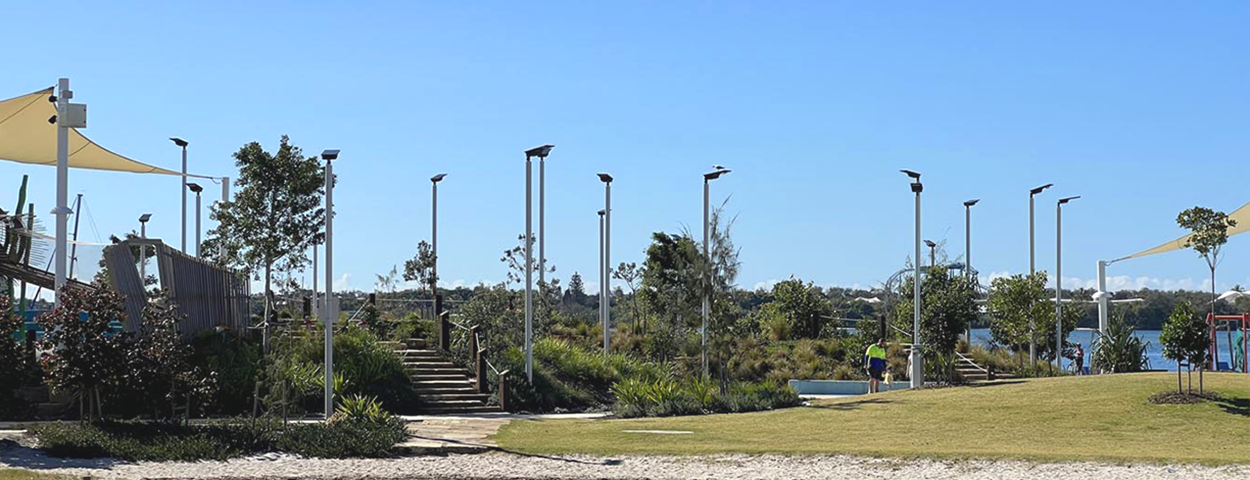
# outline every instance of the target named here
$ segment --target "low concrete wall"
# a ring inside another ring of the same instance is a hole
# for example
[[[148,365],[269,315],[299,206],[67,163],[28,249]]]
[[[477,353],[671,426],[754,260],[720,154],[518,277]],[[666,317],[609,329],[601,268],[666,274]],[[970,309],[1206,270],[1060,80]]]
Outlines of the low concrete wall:
[[[862,395],[868,393],[869,386],[868,381],[820,380],[792,380],[788,382],[790,387],[794,388],[800,395]],[[891,385],[881,384],[881,391],[902,390],[909,388],[909,384],[904,382],[895,382]]]

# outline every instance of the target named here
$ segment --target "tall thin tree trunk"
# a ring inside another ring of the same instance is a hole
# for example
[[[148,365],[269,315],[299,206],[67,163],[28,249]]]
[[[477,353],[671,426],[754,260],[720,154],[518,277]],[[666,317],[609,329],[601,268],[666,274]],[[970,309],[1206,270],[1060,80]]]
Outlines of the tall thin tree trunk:
[[[1181,362],[1178,358],[1177,363],[1178,368],[1177,370],[1178,390],[1178,394],[1183,393],[1183,387],[1181,367]]]

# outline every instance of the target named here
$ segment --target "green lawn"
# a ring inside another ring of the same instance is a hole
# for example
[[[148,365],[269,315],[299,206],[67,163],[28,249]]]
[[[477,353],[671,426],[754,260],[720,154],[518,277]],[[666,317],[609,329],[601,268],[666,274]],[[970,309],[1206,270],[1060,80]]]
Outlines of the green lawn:
[[[65,478],[63,477],[38,473],[27,470],[17,469],[8,469],[0,468],[0,480],[59,480]]]
[[[947,457],[1014,458],[1044,460],[1091,460],[1204,463],[1209,464],[1250,463],[1250,377],[1237,374],[1206,374],[1206,387],[1224,395],[1230,401],[1189,405],[1154,405],[1146,401],[1152,394],[1176,388],[1175,374],[1148,373],[1006,381],[981,386],[893,392],[864,397],[818,402],[815,406],[760,413],[632,420],[529,420],[512,422],[496,436],[505,450],[536,454],[671,454],[678,455],[728,453],[830,454],[835,453],[898,457]],[[624,430],[679,430],[695,432],[688,435],[627,434]]]

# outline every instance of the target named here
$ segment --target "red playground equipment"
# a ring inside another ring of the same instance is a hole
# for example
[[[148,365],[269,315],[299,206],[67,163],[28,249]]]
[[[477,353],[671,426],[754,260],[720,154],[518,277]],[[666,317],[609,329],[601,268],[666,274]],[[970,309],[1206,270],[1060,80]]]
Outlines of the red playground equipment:
[[[1208,313],[1207,320],[1211,341],[1210,345],[1209,368],[1214,371],[1240,371],[1244,373],[1250,373],[1245,356],[1250,344],[1250,314],[1228,315],[1213,315]],[[1218,337],[1217,333],[1221,325],[1225,325],[1229,343],[1230,358],[1228,364],[1219,361]],[[1234,339],[1233,332],[1240,328],[1239,335]]]

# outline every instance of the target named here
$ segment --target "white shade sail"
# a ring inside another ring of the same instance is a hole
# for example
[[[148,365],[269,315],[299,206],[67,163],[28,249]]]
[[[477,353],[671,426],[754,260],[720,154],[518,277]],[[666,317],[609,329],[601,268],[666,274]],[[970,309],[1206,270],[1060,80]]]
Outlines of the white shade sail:
[[[1116,261],[1142,257],[1155,254],[1184,249],[1186,244],[1192,235],[1192,233],[1150,249],[1118,259]],[[1250,231],[1250,202],[1240,208],[1229,214],[1229,219],[1235,221],[1237,225],[1228,229],[1228,236],[1232,236]]]
[[[57,113],[55,104],[48,100],[55,90],[51,87],[0,102],[0,159],[21,163],[56,166],[56,144],[57,126],[48,120]],[[179,172],[145,164],[107,150],[89,139],[75,129],[69,129],[69,168],[76,168],[150,174],[181,175]],[[201,178],[210,178],[198,175],[188,175]]]

